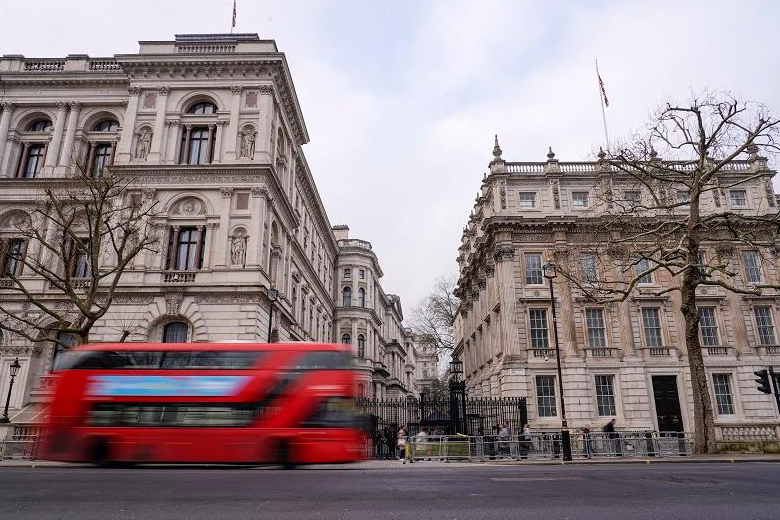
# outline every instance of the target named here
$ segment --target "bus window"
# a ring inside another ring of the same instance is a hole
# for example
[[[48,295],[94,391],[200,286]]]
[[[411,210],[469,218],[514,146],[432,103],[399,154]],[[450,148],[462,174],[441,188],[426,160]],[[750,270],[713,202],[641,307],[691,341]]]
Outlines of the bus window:
[[[350,355],[344,352],[328,351],[317,351],[306,353],[294,360],[290,369],[297,370],[347,370],[352,368],[352,360]]]
[[[166,351],[163,358],[160,368],[167,370],[200,369],[242,369],[253,368],[264,352],[257,351]]]

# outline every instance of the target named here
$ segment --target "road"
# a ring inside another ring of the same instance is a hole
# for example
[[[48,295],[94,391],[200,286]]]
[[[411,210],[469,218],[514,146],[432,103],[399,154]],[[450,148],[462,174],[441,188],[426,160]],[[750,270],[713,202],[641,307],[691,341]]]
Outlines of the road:
[[[597,520],[738,519],[755,520],[780,518],[780,463],[620,464],[585,466],[453,466],[416,464],[383,467],[347,466],[329,469],[304,469],[285,471],[274,468],[235,468],[153,467],[127,469],[61,468],[0,468],[0,508],[3,518],[68,519],[269,519],[448,519]]]

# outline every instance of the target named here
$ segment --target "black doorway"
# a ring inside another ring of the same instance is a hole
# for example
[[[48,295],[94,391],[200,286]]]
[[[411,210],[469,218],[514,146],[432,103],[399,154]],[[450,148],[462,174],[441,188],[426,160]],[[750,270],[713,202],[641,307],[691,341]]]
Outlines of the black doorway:
[[[684,431],[676,381],[676,376],[671,376],[652,376],[652,381],[658,425],[659,432],[680,432]]]

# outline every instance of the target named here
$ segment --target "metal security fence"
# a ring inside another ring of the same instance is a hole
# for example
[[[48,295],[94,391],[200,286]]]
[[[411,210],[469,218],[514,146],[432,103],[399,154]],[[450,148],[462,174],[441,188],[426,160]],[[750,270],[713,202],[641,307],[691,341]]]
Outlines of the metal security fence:
[[[536,432],[526,436],[516,434],[502,439],[495,435],[483,436],[430,436],[410,438],[406,456],[412,460],[466,460],[477,461],[500,460],[547,460],[562,459],[561,432]],[[689,457],[693,455],[693,433],[683,432],[627,431],[623,432],[605,433],[601,432],[586,434],[572,435],[571,442],[573,459],[608,458]]]
[[[37,451],[40,429],[38,426],[24,425],[15,425],[13,428],[0,443],[0,460],[11,459],[36,459]]]
[[[432,438],[469,434],[479,436],[497,434],[501,424],[508,424],[511,431],[520,431],[527,420],[526,398],[477,399],[447,398],[433,398],[427,396],[421,399],[410,398],[381,400],[361,399],[357,400],[357,410],[363,426],[371,442],[371,450],[367,449],[368,455],[374,458],[390,458],[397,457],[397,441],[399,429],[403,426],[410,438],[423,430]]]

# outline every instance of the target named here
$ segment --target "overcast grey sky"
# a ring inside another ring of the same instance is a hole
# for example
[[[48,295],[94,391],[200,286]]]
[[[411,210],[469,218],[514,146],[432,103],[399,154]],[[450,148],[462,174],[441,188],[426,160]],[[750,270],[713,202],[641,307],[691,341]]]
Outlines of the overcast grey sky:
[[[642,125],[656,106],[666,98],[684,99],[705,87],[730,90],[741,97],[768,103],[777,114],[780,103],[780,61],[775,33],[780,13],[780,1],[721,0],[551,1],[448,0],[436,1],[239,1],[237,32],[258,32],[261,38],[274,39],[288,58],[311,138],[304,149],[332,224],[348,223],[354,236],[372,241],[385,273],[384,289],[401,295],[407,313],[440,275],[454,271],[459,238],[492,153],[493,135],[498,132],[505,160],[543,160],[550,145],[561,161],[591,158],[603,137],[594,62],[597,57],[610,101],[607,116],[611,135],[618,136]],[[88,0],[1,0],[0,5],[0,52],[45,58],[81,52],[100,57],[137,51],[137,40],[171,39],[175,33],[230,31],[232,0],[148,1]]]

